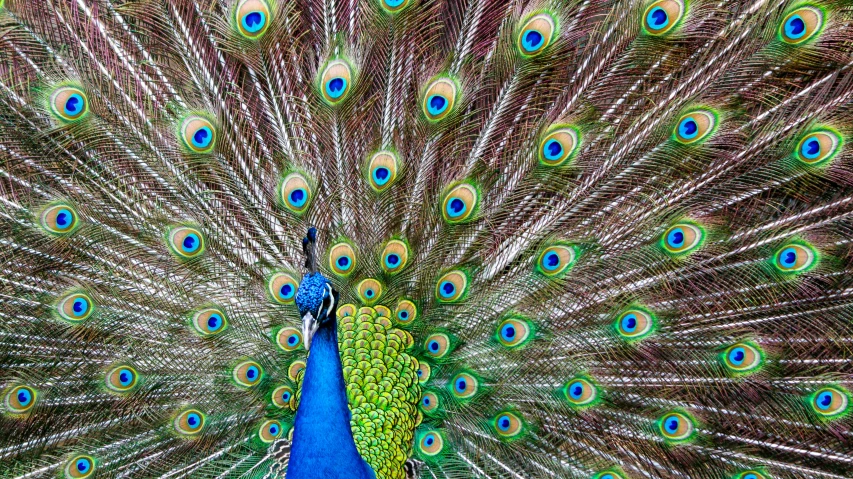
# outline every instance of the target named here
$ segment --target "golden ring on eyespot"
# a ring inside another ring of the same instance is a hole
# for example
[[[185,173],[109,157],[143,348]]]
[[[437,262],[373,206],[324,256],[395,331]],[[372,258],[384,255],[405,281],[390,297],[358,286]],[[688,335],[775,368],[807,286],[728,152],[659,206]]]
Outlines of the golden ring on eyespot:
[[[434,358],[439,359],[444,357],[449,352],[450,344],[450,339],[448,335],[443,333],[434,333],[426,337],[424,344],[424,348],[427,354]]]
[[[646,33],[655,36],[663,35],[671,31],[680,21],[684,14],[685,8],[683,2],[679,0],[661,0],[653,3],[646,8],[643,15],[643,26]]]
[[[471,219],[478,205],[478,192],[473,186],[467,183],[460,183],[449,190],[442,200],[442,213],[444,220],[451,224],[460,223]]]
[[[19,414],[29,411],[35,404],[37,400],[38,394],[36,390],[29,386],[23,385],[17,385],[8,390],[5,397],[5,405],[12,413]]]
[[[272,401],[273,405],[279,408],[291,408],[291,400],[293,399],[294,395],[292,388],[288,386],[278,386],[273,392],[271,396]]]
[[[131,390],[138,384],[138,374],[134,367],[123,365],[112,369],[107,373],[105,381],[107,388],[115,392],[126,392]]]
[[[332,105],[342,102],[348,95],[352,88],[352,70],[348,64],[342,60],[334,60],[327,65],[321,76],[321,83],[320,87],[322,96],[325,101]]]
[[[224,312],[217,308],[204,308],[193,315],[192,323],[196,331],[203,336],[210,336],[218,334],[226,330],[228,326],[228,321]]]
[[[383,249],[381,256],[381,266],[386,273],[392,274],[400,272],[407,264],[409,257],[409,253],[408,246],[403,241],[397,240],[389,240]]]
[[[175,418],[174,422],[174,426],[177,432],[184,435],[193,435],[199,433],[205,425],[206,419],[205,415],[197,409],[189,409],[184,411]]]
[[[278,420],[267,420],[259,427],[259,437],[262,442],[267,443],[271,443],[283,435],[283,426]]]
[[[467,276],[462,271],[454,270],[443,275],[438,281],[436,285],[436,297],[438,301],[448,303],[458,301],[466,293],[468,280]]]
[[[448,78],[438,78],[429,85],[426,90],[422,100],[422,109],[427,119],[431,121],[438,121],[448,116],[453,110],[455,106],[457,91],[457,87],[454,81]]]
[[[417,306],[411,300],[401,300],[397,305],[395,309],[394,316],[396,322],[402,325],[407,325],[412,323],[417,318],[418,312]]]
[[[292,381],[297,382],[297,377],[300,371],[304,370],[306,366],[305,362],[301,360],[293,361],[288,368],[288,378]]]
[[[83,321],[89,318],[95,309],[95,305],[91,297],[86,294],[81,292],[71,294],[61,299],[58,305],[58,313],[62,319],[75,323]]]
[[[357,261],[354,249],[351,245],[345,242],[334,244],[330,249],[329,254],[329,266],[332,271],[339,276],[347,276],[353,272],[356,266]]]
[[[516,42],[517,47],[522,55],[526,57],[530,57],[535,56],[543,52],[552,42],[556,31],[556,23],[553,17],[549,14],[543,12],[532,17],[522,26],[520,27]]]
[[[289,173],[282,181],[280,190],[281,192],[280,198],[286,208],[291,211],[298,214],[302,213],[309,207],[312,197],[312,190],[305,177],[298,173]]]
[[[431,375],[431,366],[424,361],[418,361],[418,367],[416,371],[416,375],[418,376],[418,379],[421,384],[425,384],[430,379]]]
[[[708,137],[714,130],[716,126],[717,118],[711,111],[705,110],[695,110],[680,117],[674,129],[673,135],[676,141],[683,144],[694,144]]]
[[[263,369],[260,364],[254,361],[243,361],[234,368],[232,375],[232,377],[237,384],[244,387],[252,387],[260,383],[263,376]]]
[[[77,455],[68,460],[64,469],[65,477],[69,479],[84,479],[92,476],[97,468],[95,460],[91,456],[83,455]]]
[[[276,336],[276,340],[279,347],[286,352],[290,352],[299,348],[302,343],[302,333],[298,328],[292,327],[284,327],[279,330]]]
[[[379,151],[372,156],[368,164],[368,180],[371,187],[374,191],[379,192],[383,191],[393,184],[396,180],[398,172],[398,162],[396,154],[390,151]]]
[[[567,382],[564,392],[567,400],[571,403],[577,406],[588,405],[597,399],[597,388],[587,379],[581,377],[577,377]]]
[[[238,31],[245,37],[251,39],[256,39],[263,35],[267,30],[272,20],[272,13],[269,5],[263,0],[241,0],[237,5],[235,12],[235,20]]]
[[[363,280],[358,284],[357,289],[360,299],[365,303],[372,304],[379,300],[383,292],[383,285],[377,280],[372,278],[368,278]]]
[[[797,45],[805,42],[812,38],[822,29],[824,18],[824,14],[819,8],[812,6],[803,6],[791,12],[785,16],[779,28],[779,35],[783,42],[793,45]]]
[[[79,88],[71,86],[63,86],[56,89],[51,95],[49,100],[51,112],[64,122],[72,122],[83,118],[89,110],[88,99],[86,93]]]
[[[538,154],[541,163],[547,166],[560,166],[565,164],[568,159],[575,153],[579,144],[579,137],[578,133],[574,128],[568,127],[564,127],[556,130],[548,134],[540,143]]]
[[[811,132],[802,138],[798,143],[796,150],[796,155],[799,160],[810,165],[818,164],[831,159],[835,156],[841,143],[841,139],[835,132],[828,130],[821,130]]]
[[[43,228],[49,232],[58,235],[66,235],[74,231],[79,224],[78,215],[75,209],[65,203],[53,205],[45,209],[40,216],[40,222]]]
[[[214,149],[216,142],[216,129],[210,121],[200,116],[191,115],[184,119],[181,125],[181,137],[185,146],[191,151],[195,153],[209,153]]]
[[[206,249],[205,238],[198,229],[190,227],[178,227],[173,229],[169,233],[169,239],[170,249],[176,254],[184,258],[192,258],[200,255]]]

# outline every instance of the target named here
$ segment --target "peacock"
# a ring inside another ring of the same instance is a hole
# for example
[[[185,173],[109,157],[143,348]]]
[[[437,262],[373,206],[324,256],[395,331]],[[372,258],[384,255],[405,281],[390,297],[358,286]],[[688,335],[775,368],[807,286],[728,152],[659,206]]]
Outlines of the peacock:
[[[853,477],[853,152],[853,6],[845,0],[0,0],[0,478],[489,479],[839,479]]]

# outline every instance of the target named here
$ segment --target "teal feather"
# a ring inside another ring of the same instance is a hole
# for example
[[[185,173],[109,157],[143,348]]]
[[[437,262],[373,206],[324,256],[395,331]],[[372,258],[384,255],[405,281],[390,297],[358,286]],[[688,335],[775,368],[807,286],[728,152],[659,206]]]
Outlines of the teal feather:
[[[84,0],[0,1],[0,477],[285,477],[292,458],[307,455],[295,430],[309,356],[301,320],[318,305],[295,294],[318,271],[340,294],[339,316],[370,317],[382,338],[352,335],[345,372],[377,370],[346,391],[353,434],[332,438],[379,478],[842,478],[853,472],[853,244],[853,9],[846,0],[789,1],[631,0],[516,2],[501,0]],[[363,444],[410,436],[394,463],[382,469]],[[413,413],[386,432],[354,390],[394,413],[404,401]],[[309,226],[318,228],[316,255],[306,264],[301,240]],[[407,350],[406,364],[385,359],[383,345]]]

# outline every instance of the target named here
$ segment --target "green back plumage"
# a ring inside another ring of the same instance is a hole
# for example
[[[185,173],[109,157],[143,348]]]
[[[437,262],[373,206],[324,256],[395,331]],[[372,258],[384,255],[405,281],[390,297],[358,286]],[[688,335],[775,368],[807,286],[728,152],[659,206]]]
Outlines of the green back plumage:
[[[319,228],[320,270],[341,294],[339,338],[356,446],[380,479],[416,476],[434,478],[843,478],[852,472],[853,308],[853,187],[849,141],[853,128],[853,10],[847,1],[650,0],[556,1],[462,0],[295,0],[5,0],[0,13],[0,477],[284,477],[305,356],[294,295],[304,269],[300,241],[309,225]]]

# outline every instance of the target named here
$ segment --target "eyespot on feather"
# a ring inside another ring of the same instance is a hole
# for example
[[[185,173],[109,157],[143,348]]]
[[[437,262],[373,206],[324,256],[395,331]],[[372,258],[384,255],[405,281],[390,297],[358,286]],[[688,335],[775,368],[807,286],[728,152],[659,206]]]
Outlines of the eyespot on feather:
[[[473,185],[463,182],[454,186],[445,194],[441,204],[442,215],[445,221],[452,224],[461,223],[471,219],[478,208],[479,193]]]
[[[331,247],[329,253],[329,267],[336,275],[345,277],[351,274],[355,268],[357,259],[354,248],[348,243],[344,242],[340,242]]]
[[[427,119],[431,122],[436,122],[445,118],[453,112],[457,103],[458,88],[455,80],[448,77],[438,77],[430,82],[425,91],[422,97],[422,110]]]
[[[405,242],[398,240],[391,240],[386,243],[381,255],[381,266],[386,273],[391,274],[399,273],[406,267],[409,257],[409,249]]]
[[[65,123],[69,123],[77,121],[85,117],[89,109],[88,98],[85,92],[80,88],[73,86],[60,86],[53,91],[49,98],[50,112],[59,120]]]
[[[578,376],[567,382],[563,392],[568,404],[574,408],[580,408],[592,406],[598,401],[598,389],[596,385],[586,377]]]
[[[81,292],[76,292],[68,295],[59,300],[57,307],[57,312],[62,319],[74,323],[79,323],[89,318],[95,310],[95,304],[88,294]]]
[[[444,440],[442,435],[438,431],[432,430],[427,430],[418,435],[417,448],[420,453],[425,456],[432,457],[436,456],[441,453],[444,447]]]
[[[670,32],[680,23],[684,16],[685,10],[685,3],[681,0],[660,0],[654,2],[647,7],[643,15],[643,28],[646,34],[654,36],[661,36]]]
[[[707,139],[716,130],[718,119],[717,114],[710,110],[699,109],[691,112],[684,115],[679,118],[673,131],[673,138],[679,143],[686,145],[696,144]]]
[[[355,316],[356,312],[356,307],[352,304],[346,304],[338,307],[338,317],[342,317]]]
[[[795,152],[795,157],[802,162],[808,165],[815,166],[824,165],[830,162],[838,153],[842,144],[842,140],[839,134],[829,129],[822,129],[810,133],[804,136],[798,143]]]
[[[681,443],[690,440],[695,431],[695,426],[692,417],[682,412],[673,411],[663,415],[658,422],[658,429],[662,436],[670,443]]]
[[[79,226],[79,217],[75,209],[69,205],[64,203],[57,203],[45,208],[40,215],[40,224],[47,232],[57,236],[65,236],[74,232]]]
[[[186,436],[191,436],[196,435],[201,432],[206,422],[206,416],[200,411],[196,409],[187,409],[178,414],[173,423],[175,430],[180,434]]]
[[[388,188],[396,181],[398,173],[399,163],[397,156],[394,152],[383,150],[372,155],[368,163],[367,174],[368,183],[374,191],[378,193],[384,191]]]
[[[312,190],[308,182],[305,177],[298,173],[294,172],[289,174],[282,180],[280,190],[280,198],[285,208],[293,213],[298,215],[304,213],[311,204],[312,196]]]
[[[534,330],[532,322],[525,318],[520,316],[515,315],[507,318],[500,322],[496,331],[495,336],[499,344],[509,349],[517,349],[529,343],[533,338]]]
[[[212,336],[221,333],[227,329],[229,324],[226,316],[223,311],[217,308],[210,307],[201,309],[194,314],[192,318],[192,324],[195,331],[202,336]]]
[[[592,479],[627,479],[625,475],[619,471],[615,469],[610,469],[603,471],[599,472],[592,476]]]
[[[242,387],[253,387],[259,384],[263,376],[263,369],[256,361],[243,361],[234,368],[232,375],[232,377],[237,384]]]
[[[536,266],[537,271],[548,277],[557,277],[567,272],[574,264],[578,255],[576,246],[567,244],[555,244],[545,248],[540,254],[537,261]]]
[[[672,256],[679,257],[690,254],[698,249],[703,244],[705,237],[705,231],[697,224],[686,222],[680,222],[667,229],[661,237],[660,244],[664,251]]]
[[[542,53],[553,41],[557,32],[557,23],[554,17],[548,12],[542,12],[533,15],[528,19],[519,27],[516,42],[516,46],[523,57],[533,57]]]
[[[453,396],[459,399],[465,400],[473,398],[479,391],[479,380],[471,374],[466,372],[460,372],[452,378],[448,386],[450,389]]]
[[[282,436],[284,429],[280,421],[270,419],[272,420],[267,420],[262,423],[259,429],[258,434],[259,439],[264,443],[269,444]]]
[[[439,302],[446,303],[452,303],[457,302],[464,298],[467,292],[468,280],[467,276],[462,270],[453,270],[443,275],[438,281],[436,287],[436,297]]]
[[[366,304],[372,304],[379,300],[383,292],[383,286],[378,280],[371,278],[367,278],[360,282],[357,287],[357,292],[361,301]]]
[[[824,22],[824,13],[820,8],[813,6],[802,6],[787,14],[782,21],[780,25],[778,34],[780,39],[784,42],[791,45],[800,45],[815,37],[822,30]]]
[[[434,414],[439,410],[440,404],[438,395],[433,392],[425,391],[422,395],[421,399],[419,403],[419,407],[425,414],[430,415]]]
[[[291,401],[294,396],[293,391],[291,387],[285,385],[277,387],[272,393],[271,397],[272,403],[275,407],[282,409],[291,409]]]
[[[306,365],[305,361],[299,360],[292,362],[288,368],[288,377],[291,381],[296,382],[298,377],[298,374],[305,369]]]
[[[381,7],[387,12],[392,14],[401,12],[409,6],[414,0],[378,0]]]
[[[762,365],[764,356],[762,351],[757,345],[747,342],[740,342],[732,345],[727,348],[721,353],[720,360],[723,366],[731,373],[738,375],[752,374],[758,371]]]
[[[524,422],[519,413],[512,411],[502,411],[492,419],[492,427],[501,439],[506,440],[511,440],[519,438],[523,434],[525,427]]]
[[[445,357],[450,351],[452,345],[452,341],[449,335],[445,333],[437,332],[438,333],[433,333],[427,336],[424,342],[424,351],[430,356],[435,359],[440,359]]]
[[[113,392],[124,393],[131,391],[137,386],[139,377],[137,371],[133,367],[126,365],[123,365],[112,368],[106,375],[105,382],[107,388]]]
[[[792,242],[776,250],[773,256],[773,265],[780,274],[787,275],[796,275],[807,271],[813,268],[817,263],[819,256],[817,250],[812,246],[805,242]]]
[[[274,301],[280,304],[293,304],[295,299],[298,288],[298,282],[294,277],[287,273],[280,272],[272,275],[268,281],[268,292]]]
[[[16,385],[7,390],[4,401],[7,409],[13,414],[22,414],[31,410],[37,402],[38,394],[34,388],[26,385]]]
[[[409,325],[417,318],[418,312],[417,306],[411,300],[401,300],[395,308],[394,317],[397,323],[401,325]]]
[[[180,135],[184,147],[191,153],[204,154],[212,152],[216,143],[216,130],[212,123],[204,117],[196,115],[189,115],[181,122]]]
[[[839,387],[829,386],[817,390],[811,396],[809,402],[814,412],[826,419],[834,419],[840,417],[846,413],[849,405],[850,396],[849,392]]]
[[[417,371],[416,369],[416,374],[420,383],[420,384],[424,384],[428,382],[431,376],[431,366],[424,361],[419,361]]]
[[[200,256],[206,248],[205,239],[201,232],[197,229],[192,227],[175,227],[170,230],[168,237],[168,244],[172,252],[180,258],[185,259],[190,259]]]
[[[320,87],[321,96],[326,103],[333,106],[340,103],[347,98],[352,89],[353,77],[352,69],[347,62],[341,59],[337,59],[329,62],[324,69],[320,77]]]
[[[549,167],[557,167],[566,165],[576,152],[580,143],[580,136],[576,128],[572,126],[559,126],[545,136],[539,143],[538,154],[540,163]]]
[[[647,310],[634,307],[623,312],[617,316],[615,323],[615,328],[620,337],[624,340],[630,342],[636,341],[644,338],[651,333],[656,320],[653,314]]]
[[[290,352],[294,351],[302,345],[302,333],[298,328],[292,327],[284,327],[279,330],[276,336],[276,341],[278,345],[283,351]]]
[[[92,476],[97,468],[95,460],[91,456],[83,455],[77,455],[70,458],[66,463],[64,470],[64,474],[67,479],[84,479]]]
[[[737,473],[732,479],[771,479],[767,475],[760,471],[754,470],[748,470]]]
[[[240,0],[236,5],[234,17],[237,31],[245,38],[253,40],[259,39],[267,30],[272,20],[272,11],[269,4],[264,0]]]

